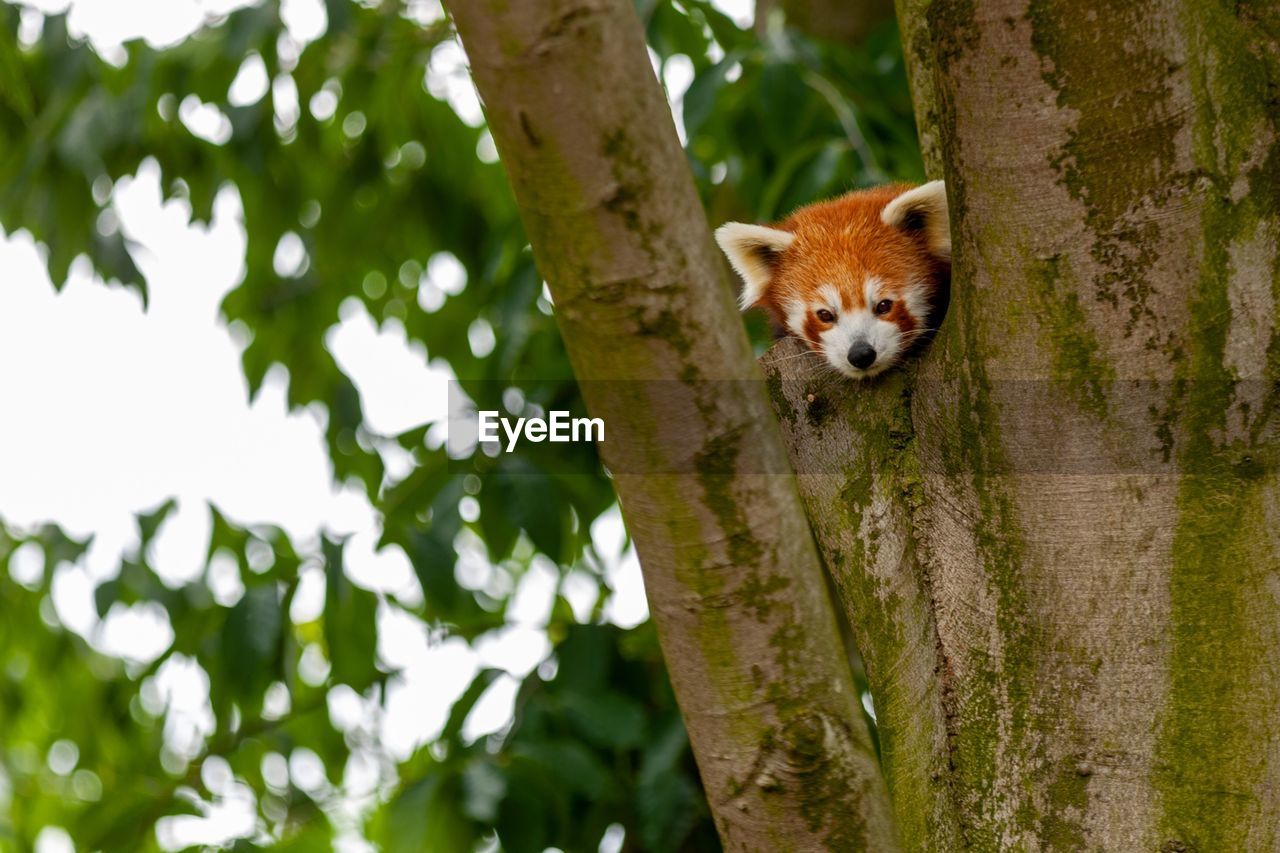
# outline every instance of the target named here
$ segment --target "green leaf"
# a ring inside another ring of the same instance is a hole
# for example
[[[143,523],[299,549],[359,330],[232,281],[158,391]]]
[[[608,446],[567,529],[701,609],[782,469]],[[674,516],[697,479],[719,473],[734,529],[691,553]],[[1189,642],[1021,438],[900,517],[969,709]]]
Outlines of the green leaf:
[[[473,823],[465,817],[461,779],[446,769],[438,766],[425,776],[404,788],[380,814],[375,833],[385,853],[420,853],[424,851],[439,851],[443,853],[470,853],[478,835]]]
[[[467,718],[475,704],[498,676],[502,674],[501,670],[486,668],[480,671],[452,706],[449,716],[439,738],[443,742],[448,743],[456,741]]]
[[[121,584],[116,578],[99,584],[94,591],[95,608],[99,618],[104,618],[114,603],[120,599]]]
[[[619,749],[628,749],[637,746],[643,741],[647,720],[645,709],[636,701],[620,693],[606,689],[588,692],[578,691],[565,691],[559,697],[568,718],[586,738],[601,746]]]
[[[570,790],[589,795],[594,799],[608,799],[618,795],[617,786],[607,768],[595,753],[577,741],[567,738],[551,738],[543,740],[521,741],[510,750],[513,756],[533,762]]]
[[[139,514],[136,519],[142,547],[145,548],[154,538],[159,528],[173,511],[176,507],[176,501],[171,497],[151,512]]]
[[[705,808],[699,793],[690,780],[679,771],[679,763],[688,756],[688,739],[683,723],[678,716],[674,716],[645,750],[638,776],[636,801],[640,824],[641,839],[645,846],[653,848],[675,848],[689,832]]]
[[[278,677],[281,645],[282,616],[278,591],[274,584],[248,586],[240,599],[231,609],[222,628],[219,656],[224,683],[230,688],[231,694],[253,713],[260,706],[263,692],[267,685]]]
[[[19,15],[19,10],[11,6],[0,7],[0,51],[0,102],[6,105],[25,121],[32,117],[33,107],[31,92],[23,73],[17,38]]]
[[[727,72],[739,62],[740,56],[726,55],[721,61],[706,71],[695,76],[685,93],[683,101],[683,115],[686,131],[691,137],[700,132],[711,117],[722,99],[722,90],[729,85],[726,78]]]
[[[324,537],[322,547],[325,556],[326,596],[324,615],[324,635],[332,669],[332,680],[348,685],[358,692],[362,692],[381,677],[375,662],[377,641],[376,617],[377,599],[373,594],[352,584],[346,576],[343,567],[343,544]]]
[[[526,775],[509,781],[507,796],[500,803],[498,818],[495,824],[503,850],[507,853],[541,853],[553,843],[555,837],[552,823],[556,811],[555,801],[563,799],[563,794],[541,776],[535,777]]]
[[[570,627],[567,637],[556,649],[558,665],[556,680],[568,689],[583,693],[591,692],[604,687],[610,668],[611,636],[616,630],[609,626],[575,625]]]

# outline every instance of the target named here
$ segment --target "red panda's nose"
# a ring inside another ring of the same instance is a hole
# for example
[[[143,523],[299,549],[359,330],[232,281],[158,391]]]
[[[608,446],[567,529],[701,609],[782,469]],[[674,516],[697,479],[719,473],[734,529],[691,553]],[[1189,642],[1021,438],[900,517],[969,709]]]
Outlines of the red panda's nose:
[[[861,369],[865,369],[869,367],[875,362],[877,355],[876,351],[867,341],[860,341],[854,343],[850,349],[848,355],[848,361],[856,368]]]

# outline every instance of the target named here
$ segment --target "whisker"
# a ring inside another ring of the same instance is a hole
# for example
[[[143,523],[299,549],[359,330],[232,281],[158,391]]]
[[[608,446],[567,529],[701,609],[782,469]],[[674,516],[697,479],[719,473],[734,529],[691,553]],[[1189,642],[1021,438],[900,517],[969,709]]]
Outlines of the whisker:
[[[806,351],[778,358],[772,359],[770,363],[780,363],[808,356],[821,357],[819,353],[807,349]]]
[[[803,375],[808,375],[830,367],[829,363],[825,359],[821,361],[807,362],[800,366],[803,371]]]
[[[903,340],[912,341],[917,340],[937,330],[930,330],[926,331],[916,330],[918,331],[904,333],[900,336]]]

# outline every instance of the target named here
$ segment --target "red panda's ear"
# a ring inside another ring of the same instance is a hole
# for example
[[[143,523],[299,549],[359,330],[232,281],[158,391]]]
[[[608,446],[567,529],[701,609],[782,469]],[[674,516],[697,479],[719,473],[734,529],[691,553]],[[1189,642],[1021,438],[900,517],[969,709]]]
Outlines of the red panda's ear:
[[[950,263],[951,243],[949,215],[944,181],[936,180],[906,191],[888,203],[882,211],[881,218],[886,225],[898,229],[922,234],[929,252],[942,261]]]
[[[794,233],[764,226],[731,222],[723,225],[715,231],[715,238],[734,269],[744,279],[744,285],[740,298],[740,308],[745,311],[757,304],[763,296],[772,278],[782,254],[794,241]]]

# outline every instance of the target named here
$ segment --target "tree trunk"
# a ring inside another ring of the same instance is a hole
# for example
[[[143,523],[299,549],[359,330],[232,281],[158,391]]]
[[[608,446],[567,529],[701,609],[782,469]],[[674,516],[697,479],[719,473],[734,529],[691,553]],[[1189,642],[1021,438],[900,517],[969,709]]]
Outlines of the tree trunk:
[[[1263,851],[1280,846],[1280,335],[1280,148],[1277,110],[1280,69],[1280,10],[1274,4],[1189,2],[899,0],[919,116],[936,116],[937,150],[949,186],[954,238],[953,299],[944,329],[920,365],[862,388],[807,375],[790,341],[766,360],[803,497],[864,654],[882,733],[884,763],[905,847],[916,849]]]
[[[942,664],[930,595],[914,539],[913,515],[920,502],[920,474],[913,451],[914,439],[910,407],[915,366],[858,387],[802,356],[806,347],[795,338],[775,344],[763,361],[812,527],[838,590],[866,668],[875,705],[882,759],[904,849],[951,851],[962,846],[950,785],[947,729],[941,691]]]
[[[567,0],[513,3],[467,0],[450,4],[541,271],[549,283],[562,335],[591,414],[606,421],[605,461],[614,476],[627,524],[639,550],[652,611],[716,821],[727,848],[746,850],[897,850],[886,790],[860,709],[820,565],[761,378],[718,261],[662,90],[653,74],[630,0]]]

